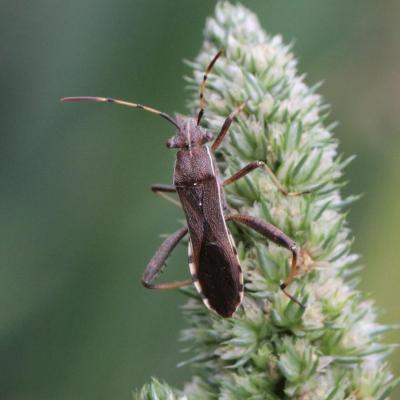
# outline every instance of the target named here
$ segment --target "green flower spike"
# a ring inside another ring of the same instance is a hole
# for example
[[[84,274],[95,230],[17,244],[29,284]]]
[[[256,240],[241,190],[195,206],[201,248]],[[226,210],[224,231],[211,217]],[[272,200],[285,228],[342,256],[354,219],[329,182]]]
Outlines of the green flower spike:
[[[299,275],[287,289],[307,306],[304,311],[278,289],[289,273],[290,253],[246,229],[230,224],[237,246],[245,278],[245,296],[243,304],[232,319],[223,319],[206,309],[194,291],[189,290],[191,297],[183,309],[190,326],[182,332],[182,339],[188,342],[194,356],[185,363],[196,367],[196,376],[180,392],[154,380],[135,395],[136,399],[225,400],[264,399],[331,400],[387,399],[396,383],[384,361],[392,347],[381,342],[382,333],[390,328],[377,323],[374,305],[356,289],[357,255],[351,253],[352,239],[347,225],[345,208],[357,197],[341,198],[343,168],[352,160],[338,154],[338,142],[332,135],[333,125],[326,126],[327,107],[316,92],[317,86],[309,88],[297,71],[295,58],[279,36],[269,36],[262,29],[256,16],[243,6],[219,1],[214,17],[207,19],[202,50],[191,66],[194,74],[188,80],[193,95],[189,105],[192,110],[198,110],[198,89],[207,65],[219,49],[224,49],[224,54],[215,65],[207,83],[205,113],[201,123],[214,133],[218,133],[226,117],[242,103],[246,101],[246,108],[237,118],[217,155],[220,170],[226,178],[251,161],[260,160],[266,162],[284,187],[294,191],[311,191],[307,195],[292,197],[284,196],[264,170],[257,170],[226,189],[227,202],[233,210],[261,218],[277,226],[300,245]]]

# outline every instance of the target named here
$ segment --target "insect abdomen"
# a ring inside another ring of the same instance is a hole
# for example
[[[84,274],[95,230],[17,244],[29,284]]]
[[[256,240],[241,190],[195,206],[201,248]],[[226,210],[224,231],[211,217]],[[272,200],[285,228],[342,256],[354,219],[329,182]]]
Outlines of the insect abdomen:
[[[189,242],[188,250],[189,254],[189,266],[194,284],[202,299],[206,307],[213,310],[223,317],[231,317],[241,303],[243,296],[243,277],[238,259],[236,255],[233,239],[229,236],[229,251],[224,251],[225,247],[220,246],[218,243],[208,242],[203,243],[200,250],[198,260],[194,259],[191,242]]]

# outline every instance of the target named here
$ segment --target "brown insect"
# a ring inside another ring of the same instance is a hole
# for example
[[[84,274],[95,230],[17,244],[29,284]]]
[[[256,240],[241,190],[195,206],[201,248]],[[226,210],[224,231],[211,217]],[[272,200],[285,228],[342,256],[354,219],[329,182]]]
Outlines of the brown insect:
[[[66,97],[61,100],[67,102],[92,101],[113,103],[141,109],[159,115],[177,128],[176,134],[167,141],[167,148],[178,148],[174,170],[173,185],[152,185],[152,191],[161,195],[176,203],[168,194],[177,193],[186,217],[187,225],[166,238],[145,269],[142,279],[144,287],[154,289],[172,289],[194,284],[205,305],[223,317],[231,317],[242,302],[244,291],[243,277],[234,242],[226,224],[227,220],[248,226],[275,243],[287,249],[292,253],[291,270],[285,282],[279,286],[288,297],[302,307],[304,306],[285,290],[295,276],[298,256],[298,250],[295,242],[274,226],[260,219],[246,215],[229,213],[222,188],[236,181],[256,169],[262,167],[269,173],[280,192],[286,196],[303,194],[305,192],[288,192],[279,182],[267,165],[262,161],[252,162],[222,182],[213,153],[219,148],[236,116],[245,108],[245,104],[241,105],[227,117],[218,135],[211,145],[207,145],[213,138],[212,134],[199,126],[204,112],[204,91],[207,78],[213,66],[222,53],[221,50],[212,60],[205,73],[200,88],[200,110],[196,118],[178,115],[174,118],[165,113],[144,105],[103,97]],[[191,279],[170,283],[154,283],[169,256],[176,246],[189,232],[188,259]]]

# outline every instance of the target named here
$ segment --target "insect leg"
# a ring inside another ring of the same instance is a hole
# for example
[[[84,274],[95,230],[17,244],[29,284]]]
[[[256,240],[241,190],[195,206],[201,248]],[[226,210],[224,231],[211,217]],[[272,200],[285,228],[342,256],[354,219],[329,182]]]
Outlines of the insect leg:
[[[260,161],[256,161],[248,164],[244,167],[235,173],[235,174],[223,181],[223,185],[225,186],[233,183],[241,178],[245,176],[254,170],[264,165],[264,163]]]
[[[181,239],[186,235],[188,231],[187,227],[180,229],[166,238],[165,240],[154,255],[148,264],[143,274],[142,279],[142,283],[146,288],[153,289],[173,289],[192,284],[192,279],[170,283],[153,284],[153,281],[157,278],[165,264],[165,262],[168,257],[172,252]]]
[[[171,185],[160,184],[156,184],[151,186],[152,191],[168,201],[179,207],[181,207],[181,206],[180,202],[175,199],[167,194],[165,193],[176,193],[176,189],[175,186]]]
[[[236,116],[244,109],[246,103],[242,103],[239,107],[230,114],[225,120],[220,132],[215,140],[210,148],[214,151],[220,146],[230,127]]]
[[[288,277],[280,286],[281,290],[293,301],[303,308],[305,307],[295,298],[287,292],[286,288],[293,280],[296,274],[297,270],[298,249],[296,243],[276,227],[260,219],[251,216],[239,214],[231,214],[224,217],[228,221],[235,221],[244,224],[253,229],[278,245],[288,249],[292,254],[291,269]]]
[[[298,191],[290,192],[281,184],[279,180],[265,162],[261,161],[256,161],[250,163],[241,169],[229,178],[224,181],[223,184],[225,186],[230,184],[245,176],[254,170],[258,168],[263,167],[265,171],[269,174],[274,184],[281,193],[286,196],[297,196],[307,194],[311,191]]]

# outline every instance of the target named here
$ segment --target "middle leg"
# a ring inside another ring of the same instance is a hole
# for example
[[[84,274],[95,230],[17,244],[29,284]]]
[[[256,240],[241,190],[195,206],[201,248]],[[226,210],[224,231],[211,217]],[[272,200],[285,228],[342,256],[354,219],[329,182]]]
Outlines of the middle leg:
[[[279,191],[286,196],[297,196],[309,193],[311,191],[298,191],[290,192],[283,186],[270,168],[265,162],[261,161],[257,161],[250,163],[232,176],[224,181],[223,186],[228,185],[245,176],[249,173],[258,168],[263,167],[265,171],[269,174],[273,182]],[[213,143],[211,147],[212,151],[216,151],[223,141],[232,123],[236,117],[245,107],[246,103],[243,103],[227,117],[217,137]]]
[[[233,175],[225,180],[223,183],[224,186],[231,184],[258,168],[264,168],[271,178],[273,182],[277,188],[283,195],[288,196],[297,196],[306,194],[311,192],[310,191],[306,191],[290,192],[283,186],[275,175],[265,162],[261,161],[256,161],[250,163],[241,169]]]
[[[181,205],[179,201],[178,201],[174,198],[168,195],[167,193],[176,193],[176,189],[175,186],[171,185],[161,184],[155,184],[151,186],[151,188],[152,192],[157,194],[161,197],[165,199],[175,205],[179,207],[181,207]]]

